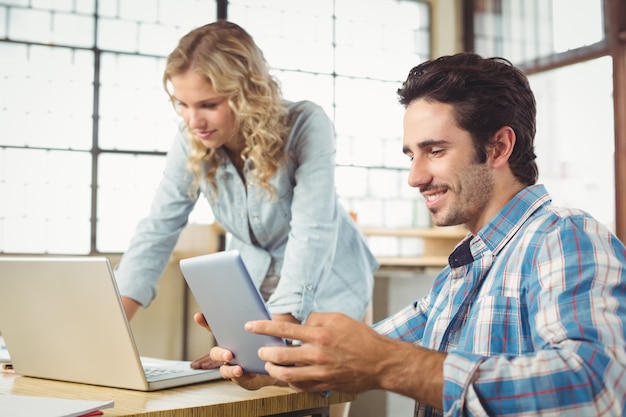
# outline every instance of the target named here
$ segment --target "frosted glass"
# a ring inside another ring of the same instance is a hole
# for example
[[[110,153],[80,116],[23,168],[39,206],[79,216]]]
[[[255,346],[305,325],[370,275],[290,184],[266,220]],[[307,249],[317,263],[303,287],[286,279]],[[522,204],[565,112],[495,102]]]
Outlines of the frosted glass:
[[[98,171],[99,179],[98,217],[97,222],[97,250],[107,252],[124,250],[135,229],[137,222],[148,214],[154,193],[161,179],[165,161],[165,157],[115,154],[102,154],[99,159]]]
[[[90,172],[91,158],[90,153],[12,149],[0,149],[0,160],[2,168],[0,172],[0,202],[1,244],[0,251],[20,253],[41,253],[45,252],[66,253],[88,253],[90,248],[89,223],[91,212],[91,193],[90,178],[83,173]]]
[[[537,99],[537,125],[536,150],[540,182],[545,183],[552,196],[555,205],[581,208],[589,212],[615,231],[614,158],[614,131],[612,85],[612,62],[608,56],[595,60],[544,73],[531,76],[530,80]],[[580,80],[594,80],[594,83],[581,83]]]
[[[177,32],[176,28],[158,24],[144,23],[139,25],[139,43],[138,50],[140,53],[165,56],[169,54],[176,46],[180,37]]]
[[[3,1],[0,7],[0,38],[11,40],[0,45],[0,252],[65,253],[124,252],[139,220],[146,215],[162,173],[165,153],[169,148],[181,121],[173,110],[161,85],[165,58],[183,35],[193,28],[216,20],[217,2],[209,0],[30,0]],[[394,93],[410,68],[430,55],[429,5],[415,1],[373,0],[364,8],[359,0],[274,0],[267,2],[236,0],[228,2],[228,18],[242,25],[259,43],[288,100],[311,100],[320,105],[336,124],[337,137],[338,187],[343,204],[358,212],[360,225],[411,224],[415,221],[411,190],[406,185],[406,162],[401,151],[401,108]],[[202,197],[190,215],[190,223],[211,223],[214,219],[207,201]],[[98,56],[94,56],[94,13],[98,14]],[[91,158],[98,153],[98,174],[92,178]],[[96,187],[96,219],[92,219],[92,187]],[[394,251],[403,250],[396,242]],[[94,85],[94,73],[100,77]]]
[[[97,250],[103,252],[121,252],[126,249],[139,221],[148,215],[155,191],[162,178],[162,173],[165,163],[165,158],[158,156],[111,154],[103,154],[99,159],[99,188],[97,234]],[[199,202],[189,217],[190,223],[212,223],[214,218],[206,200]]]
[[[52,10],[63,11],[73,11],[73,0],[31,0],[31,5],[33,8],[40,9]]]
[[[158,21],[165,24],[179,27],[180,30],[178,38],[190,30],[194,28],[216,20],[216,12],[217,6],[215,0],[158,0],[158,10],[159,12]]]
[[[138,23],[130,21],[116,20],[103,18],[99,20],[98,31],[98,45],[99,49],[108,50],[130,52],[137,52],[138,48]]]
[[[83,16],[59,13],[55,13],[52,20],[53,24],[52,39],[54,44],[62,44],[83,47],[94,47],[94,33],[95,23],[92,16]]]
[[[15,40],[47,43],[51,42],[52,38],[51,27],[51,13],[46,11],[26,9],[14,9],[9,9],[9,38]]]
[[[402,136],[402,121],[403,109],[397,99],[397,88],[402,84],[398,81],[392,82],[381,82],[373,80],[337,77],[335,94],[336,106],[336,126],[338,134],[351,136],[381,138]],[[404,71],[408,72],[409,67]]]
[[[595,43],[603,40],[603,27],[602,4],[602,0],[553,0],[553,25],[554,47],[554,52],[560,52]]]
[[[275,71],[274,74],[280,83],[285,98],[292,101],[307,100],[312,101],[321,106],[329,117],[332,119],[334,116],[333,95],[334,81],[332,76],[328,75],[289,71]]]
[[[4,38],[8,37],[7,30],[7,8],[5,7],[0,6],[0,38]]]
[[[367,168],[340,166],[336,170],[336,177],[335,179],[337,191],[341,196],[346,198],[351,197],[367,197],[369,188],[369,183],[368,178],[369,172]]]
[[[264,53],[266,59],[272,67],[282,69],[293,69],[326,73],[333,73],[333,44],[332,39],[333,29],[331,16],[302,15],[293,8],[286,11],[279,8],[260,7],[242,7],[237,4],[232,4],[229,8],[229,18],[240,25],[250,33]]]
[[[158,2],[151,0],[135,0],[131,1],[118,1],[119,8],[117,17],[124,20],[128,20],[148,22],[153,22],[157,20],[158,16],[157,9],[158,11]]]

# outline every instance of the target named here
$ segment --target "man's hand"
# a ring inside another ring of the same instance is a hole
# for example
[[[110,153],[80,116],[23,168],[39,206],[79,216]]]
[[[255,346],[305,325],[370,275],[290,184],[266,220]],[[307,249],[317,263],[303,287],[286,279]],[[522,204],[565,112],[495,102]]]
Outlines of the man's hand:
[[[380,335],[366,324],[339,313],[311,313],[304,325],[264,320],[250,322],[245,325],[248,331],[300,341],[302,346],[286,347],[264,347],[259,350],[259,357],[267,362],[265,368],[272,377],[285,382],[297,390],[308,391],[336,391],[350,393],[358,393],[373,389],[389,390],[415,399],[441,409],[443,388],[443,363],[447,354],[434,351]]]
[[[379,377],[385,366],[383,359],[393,352],[392,340],[379,335],[367,325],[338,313],[312,313],[304,325],[272,321],[256,321],[247,323],[246,330],[253,332],[273,335],[302,342],[302,346],[284,347],[264,347],[259,350],[259,356],[267,362],[266,367],[270,375],[289,384],[296,389],[306,391],[322,391],[333,390],[354,393],[380,387]]]

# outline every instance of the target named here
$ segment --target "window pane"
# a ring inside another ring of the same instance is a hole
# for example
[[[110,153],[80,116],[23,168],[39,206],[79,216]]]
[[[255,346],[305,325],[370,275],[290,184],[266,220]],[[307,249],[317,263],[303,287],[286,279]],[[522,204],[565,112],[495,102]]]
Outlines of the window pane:
[[[179,38],[193,28],[203,25],[216,19],[216,1],[198,0],[162,1],[148,0],[120,1],[114,0],[103,0],[98,3],[98,10],[102,17],[99,21],[98,34],[98,44],[100,48],[106,50],[166,56],[176,45]]]
[[[361,7],[361,0],[337,0],[336,43],[336,70],[337,74],[392,80],[404,79],[408,70],[430,56],[430,32],[428,16],[428,5],[416,2],[403,2],[380,0],[369,2],[367,7]]]
[[[87,152],[46,151],[29,149],[0,149],[0,219],[1,234],[0,251],[19,253],[66,253],[87,254],[90,249],[91,180],[88,174],[91,169],[91,156]]]
[[[176,133],[179,120],[162,85],[162,75],[164,67],[164,59],[129,55],[103,53],[101,60],[101,86],[100,91],[99,146],[103,149],[134,150],[139,151],[167,151]]]
[[[339,164],[348,164],[382,166],[389,160],[395,160],[395,156],[386,155],[385,140],[392,139],[398,139],[402,137],[402,117],[404,109],[398,102],[396,91],[400,82],[382,82],[373,80],[357,79],[338,77],[336,81],[336,128],[339,141],[353,141],[352,145],[345,153],[339,150],[337,156]],[[391,152],[402,155],[401,145]]]
[[[323,107],[329,117],[333,118],[333,77],[330,75],[316,74],[294,71],[274,71],[274,74],[280,83],[285,98],[292,101],[309,100],[314,102]]]
[[[0,38],[4,38],[8,37],[7,32],[7,8],[2,6],[0,6]]]
[[[165,157],[115,154],[102,154],[99,158],[98,168],[99,186],[98,193],[97,250],[101,252],[119,252],[125,250],[136,228],[137,222],[148,214],[150,205],[156,189],[161,179],[165,161]]]
[[[54,13],[52,21],[53,28],[52,31],[52,43],[66,45],[84,47],[94,47],[94,20],[92,16],[84,16],[61,13]]]
[[[540,182],[545,183],[554,200],[555,205],[581,208],[589,212],[615,231],[614,158],[614,134],[612,90],[612,63],[609,57],[599,59],[536,75],[530,77],[531,85],[536,94],[538,109],[538,123],[536,143]],[[581,82],[581,80],[593,80],[593,82]]]
[[[0,55],[7,58],[0,60],[0,123],[3,133],[0,137],[0,145],[89,149],[92,142],[92,126],[93,80],[93,54],[89,51],[82,51],[63,48],[14,44],[0,44]]]
[[[603,40],[603,27],[602,4],[602,0],[553,0],[553,20],[554,52],[560,52],[592,44]]]
[[[298,1],[298,7],[294,7],[295,2],[280,1],[260,3],[256,1],[235,0],[229,2],[228,15],[230,19],[243,27],[254,37],[255,41],[264,52],[265,57],[271,66],[275,68],[327,73],[332,73],[333,67],[333,41],[332,0],[323,0],[312,2]]]
[[[97,233],[97,241],[96,245],[99,252],[122,252],[126,249],[139,221],[147,216],[156,190],[161,180],[165,161],[164,157],[156,156],[115,154],[102,154],[99,159],[98,171],[99,175],[99,183]],[[212,223],[214,219],[207,200],[199,200],[189,218],[189,223]]]
[[[11,8],[9,11],[9,30],[9,39],[16,40],[25,41],[46,43],[50,42],[52,38],[51,27],[51,23],[52,13],[47,11],[39,10]]]
[[[504,56],[516,64],[596,43],[603,40],[602,0],[476,0],[474,17],[475,35],[475,52],[487,56]]]

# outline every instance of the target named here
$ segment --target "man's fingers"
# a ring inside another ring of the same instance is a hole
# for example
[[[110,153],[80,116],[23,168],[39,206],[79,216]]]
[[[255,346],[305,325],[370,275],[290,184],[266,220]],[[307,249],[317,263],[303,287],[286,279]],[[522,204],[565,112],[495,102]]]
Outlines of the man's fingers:
[[[281,321],[263,320],[251,321],[245,324],[245,329],[250,332],[254,333],[271,335],[291,340],[308,340],[309,331],[307,331],[306,327],[295,323]]]

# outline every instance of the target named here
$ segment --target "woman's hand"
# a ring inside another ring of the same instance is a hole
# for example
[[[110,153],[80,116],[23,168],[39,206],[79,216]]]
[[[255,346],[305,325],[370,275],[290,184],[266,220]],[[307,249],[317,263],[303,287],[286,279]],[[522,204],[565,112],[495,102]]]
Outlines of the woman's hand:
[[[231,380],[246,389],[251,390],[257,390],[265,386],[277,384],[277,380],[269,376],[249,373],[245,373],[241,367],[237,365],[228,365],[233,359],[233,353],[218,346],[212,348],[209,354],[203,356],[195,360],[191,363],[191,367],[195,369],[209,369],[220,368],[220,373],[223,378]],[[203,314],[199,312],[194,315],[194,320],[196,323],[210,332],[211,330]],[[296,320],[289,314],[279,316],[275,318],[279,320],[292,322]]]
[[[219,367],[224,363],[220,361],[215,361],[211,359],[210,354],[207,354],[191,362],[191,367],[194,369],[214,369]],[[211,332],[210,326],[208,324],[203,314],[199,312],[194,314],[194,321],[199,325],[204,328],[208,331]]]
[[[278,381],[275,378],[265,375],[250,373],[245,373],[240,365],[230,365],[229,362],[233,360],[233,354],[228,350],[217,346],[212,348],[209,354],[211,360],[221,364],[220,369],[220,373],[223,378],[232,380],[232,381],[246,389],[251,390],[257,390],[265,386],[276,385]]]

